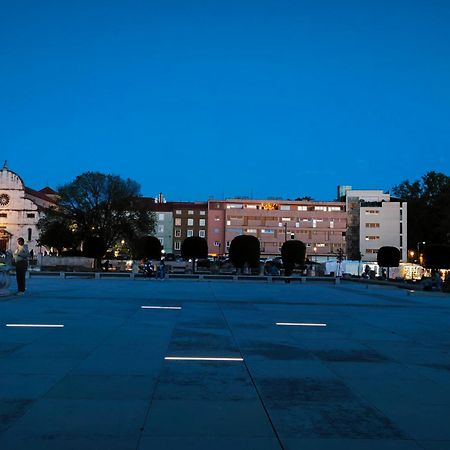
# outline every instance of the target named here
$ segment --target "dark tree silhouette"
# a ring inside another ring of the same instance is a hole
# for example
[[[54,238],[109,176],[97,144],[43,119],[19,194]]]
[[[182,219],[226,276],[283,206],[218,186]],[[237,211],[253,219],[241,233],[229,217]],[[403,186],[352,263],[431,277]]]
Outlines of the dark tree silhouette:
[[[383,246],[378,250],[377,257],[378,266],[387,268],[387,277],[389,280],[389,271],[390,267],[398,267],[400,262],[401,256],[400,250],[398,248],[390,246]]]
[[[246,264],[250,267],[255,268],[259,266],[260,252],[260,242],[256,237],[249,235],[241,235],[234,238],[230,244],[229,253],[229,257],[233,265],[237,268],[242,269]]]
[[[424,241],[428,243],[441,244],[450,244],[450,228],[448,225],[450,222],[450,177],[442,173],[432,171],[425,174],[422,178],[411,183],[407,179],[397,186],[393,187],[392,192],[396,197],[407,201],[408,215],[408,249],[416,249],[417,242]]]
[[[137,239],[132,243],[133,253],[135,259],[153,259],[160,260],[161,256],[162,247],[159,239],[153,236],[144,236]]]
[[[450,245],[445,245],[434,244],[425,246],[423,253],[423,263],[424,267],[431,269],[450,269]]]
[[[72,231],[76,240],[90,244],[89,240],[94,237],[101,243],[95,248],[107,250],[121,239],[133,240],[137,236],[147,235],[153,232],[156,222],[155,215],[147,209],[144,203],[140,201],[140,188],[137,182],[127,179],[123,179],[118,176],[104,174],[97,172],[87,172],[80,175],[73,181],[59,188],[58,192],[59,196],[57,206],[45,210],[45,216],[39,223],[41,234],[45,234],[56,222],[63,224]]]
[[[97,267],[101,266],[100,265],[101,259],[106,252],[107,248],[104,243],[99,237],[95,236],[90,236],[85,239],[83,243],[83,255],[87,257],[95,258]]]
[[[208,254],[208,248],[207,241],[203,238],[195,236],[186,238],[181,245],[181,254],[183,258],[187,260],[192,258],[192,272],[195,273],[195,259],[203,259],[207,258]]]
[[[38,241],[40,245],[50,248],[51,247],[55,248],[60,255],[64,249],[72,249],[77,247],[80,243],[77,237],[76,233],[72,232],[66,223],[61,222],[57,221],[54,221],[49,223],[45,230],[42,230]]]
[[[306,252],[306,247],[304,243],[298,240],[289,240],[284,242],[281,248],[281,256],[285,270],[285,275],[289,277],[292,273],[296,265],[303,267],[305,262]]]

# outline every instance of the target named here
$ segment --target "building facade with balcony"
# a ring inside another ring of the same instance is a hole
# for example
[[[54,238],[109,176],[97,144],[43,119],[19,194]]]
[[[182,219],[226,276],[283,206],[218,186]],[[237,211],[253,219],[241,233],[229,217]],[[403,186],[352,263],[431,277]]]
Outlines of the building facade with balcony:
[[[307,244],[307,257],[321,261],[333,256],[339,248],[346,250],[346,237],[347,219],[344,202],[306,201],[230,199],[226,200],[209,200],[208,205],[208,243],[209,253],[213,255],[227,255],[231,241],[237,236],[242,234],[253,235],[260,240],[261,256],[265,257],[278,256],[282,245],[286,240],[293,239],[299,240]]]
[[[346,206],[348,217],[347,250],[349,259],[361,259],[365,261],[376,261],[379,248],[383,246],[390,246],[397,247],[401,254],[401,261],[407,262],[407,203],[390,197],[390,195],[380,190],[346,190]]]

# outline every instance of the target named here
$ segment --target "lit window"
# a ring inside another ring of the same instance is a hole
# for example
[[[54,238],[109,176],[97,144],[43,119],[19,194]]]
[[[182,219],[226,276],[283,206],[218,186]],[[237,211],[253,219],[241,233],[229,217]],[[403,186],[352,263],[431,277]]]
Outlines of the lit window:
[[[180,250],[181,246],[181,242],[179,241],[175,241],[174,244],[174,249],[176,250]]]
[[[247,233],[251,233],[256,234],[257,230],[255,229],[247,229],[246,231]]]
[[[176,210],[176,214],[179,215],[183,214],[182,213],[182,211],[180,210]]]
[[[241,204],[228,204],[227,207],[229,209],[243,209],[243,205]]]
[[[291,219],[286,217],[284,217],[283,216],[282,221],[286,222],[291,221]]]
[[[187,232],[187,237],[192,237],[193,235],[193,231],[192,229],[188,229]]]
[[[314,209],[316,211],[326,211],[327,209],[327,207],[325,206],[315,206]]]
[[[195,214],[194,213],[194,211],[192,210],[188,210],[188,214],[191,215]]]
[[[307,211],[307,206],[299,206],[298,205],[297,210],[302,211]]]
[[[194,219],[190,219],[190,217],[187,221],[187,225],[189,226],[193,226],[194,224]]]
[[[199,226],[205,226],[205,219],[199,219]]]
[[[202,210],[199,212],[201,216],[202,216],[206,215],[206,211]]]
[[[378,223],[366,223],[366,228],[379,228],[380,226],[380,224]]]
[[[205,234],[205,230],[199,230],[199,237],[204,238],[205,238],[206,232]]]
[[[280,208],[280,210],[290,210],[290,205],[281,205]]]
[[[177,226],[181,226],[181,218],[176,218],[175,221],[175,225]]]
[[[164,214],[158,214],[158,220],[160,221],[164,221]]]

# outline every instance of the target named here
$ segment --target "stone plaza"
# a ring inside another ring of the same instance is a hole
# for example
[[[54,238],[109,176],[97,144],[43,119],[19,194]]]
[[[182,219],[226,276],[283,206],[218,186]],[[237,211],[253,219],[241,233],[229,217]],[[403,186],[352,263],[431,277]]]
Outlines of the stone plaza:
[[[163,449],[236,450],[376,450],[450,450],[450,296],[440,293],[414,292],[393,287],[346,282],[269,283],[261,281],[102,279],[31,277],[26,295],[0,298],[0,449],[60,449],[157,450]]]

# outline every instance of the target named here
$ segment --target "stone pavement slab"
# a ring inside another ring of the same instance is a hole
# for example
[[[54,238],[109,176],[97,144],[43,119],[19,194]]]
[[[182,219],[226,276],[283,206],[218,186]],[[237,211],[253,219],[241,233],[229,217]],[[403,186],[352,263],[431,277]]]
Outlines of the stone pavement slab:
[[[263,282],[183,281],[64,279],[30,278],[26,296],[0,299],[0,449],[8,449],[220,449],[258,449],[435,450],[450,449],[449,421],[450,413],[450,297],[437,293],[409,293],[387,286],[366,289],[363,285],[348,283],[267,284]],[[167,361],[164,357],[239,357],[243,361]],[[7,328],[8,323],[64,324],[63,329]],[[280,327],[277,322],[326,323],[326,327]],[[179,310],[141,309],[145,306],[179,306]]]

